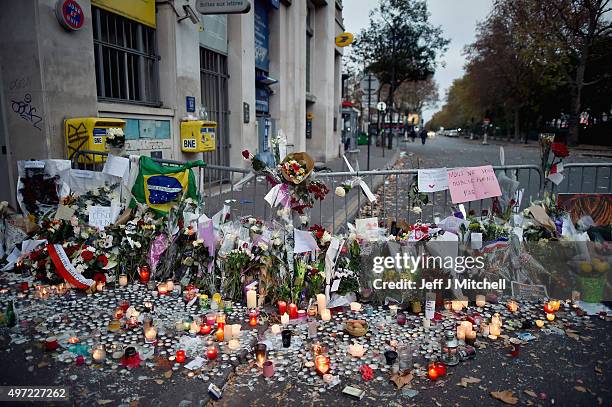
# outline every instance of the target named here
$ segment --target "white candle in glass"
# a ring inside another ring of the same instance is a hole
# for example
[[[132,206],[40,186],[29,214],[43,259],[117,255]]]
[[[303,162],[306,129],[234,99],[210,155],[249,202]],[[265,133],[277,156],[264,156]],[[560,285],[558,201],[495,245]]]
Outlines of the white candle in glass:
[[[456,312],[462,311],[463,305],[462,301],[458,300],[453,300],[452,303],[452,310]]]
[[[329,321],[331,318],[331,313],[329,309],[326,308],[321,311],[321,317],[322,321]]]
[[[128,278],[126,274],[123,274],[119,275],[119,286],[123,287],[127,286],[128,282]]]
[[[289,315],[286,313],[281,316],[281,324],[284,325],[288,324],[289,322]]]
[[[326,309],[327,305],[326,301],[326,297],[325,294],[317,294],[316,298],[317,300],[317,304],[319,313],[322,314],[322,311]]]
[[[231,324],[232,337],[238,339],[240,336],[241,329],[241,325],[239,324],[233,324],[232,326]]]
[[[169,279],[171,280],[167,280],[166,285],[167,291],[172,292],[174,290],[175,286],[173,280]]]
[[[257,294],[255,290],[251,289],[249,290],[248,290],[246,294],[247,300],[247,308],[251,309],[257,307]]]
[[[157,333],[157,329],[155,326],[151,326],[145,330],[144,333],[146,341],[146,342],[150,343],[155,341],[156,339]]]
[[[465,327],[461,325],[457,327],[457,339],[461,340],[465,340]]]
[[[486,300],[484,295],[477,295],[476,298],[476,304],[478,307],[482,307],[486,305]]]
[[[272,334],[277,335],[281,333],[281,329],[280,325],[276,324],[274,324],[273,326],[272,324],[271,330]]]
[[[240,342],[239,340],[235,338],[228,341],[228,348],[231,350],[236,350],[240,348]]]
[[[362,306],[361,305],[359,302],[351,302],[350,304],[350,308],[352,312],[357,312],[361,311]]]

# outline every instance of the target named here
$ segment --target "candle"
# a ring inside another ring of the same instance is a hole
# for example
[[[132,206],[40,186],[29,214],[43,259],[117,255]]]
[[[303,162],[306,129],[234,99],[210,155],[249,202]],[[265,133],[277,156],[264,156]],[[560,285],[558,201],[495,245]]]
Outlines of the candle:
[[[481,332],[484,337],[488,337],[490,333],[490,327],[488,324],[484,323],[482,323],[481,326]]]
[[[190,334],[195,334],[199,332],[200,328],[197,322],[196,321],[192,321],[191,325],[189,330]]]
[[[550,302],[546,302],[548,303],[545,303],[543,308],[545,313],[550,313],[554,312],[554,305]]]
[[[494,324],[492,323],[489,327],[489,334],[495,337],[501,335],[501,329],[500,325]]]
[[[232,326],[231,324],[232,336],[234,338],[240,338],[241,326],[240,324],[233,324]]]
[[[396,320],[398,325],[402,326],[405,325],[407,318],[405,314],[403,313],[398,313]]]
[[[83,355],[78,355],[75,360],[77,366],[81,366],[85,363],[85,359]]]
[[[435,363],[431,363],[428,368],[428,378],[433,381],[434,381],[438,379],[438,370],[436,367]]]
[[[159,295],[167,295],[168,291],[168,287],[166,283],[160,283],[157,287]]]
[[[327,305],[326,298],[325,294],[317,294],[316,298],[318,307],[319,313],[322,313],[323,310],[326,309]]]
[[[357,312],[361,311],[362,307],[362,305],[358,302],[351,302],[350,305],[350,310],[353,312]]]
[[[258,366],[263,367],[263,363],[266,361],[266,357],[267,347],[264,343],[259,343],[255,345],[255,356]]]
[[[114,313],[114,319],[119,320],[123,317],[123,309],[119,308],[117,308]]]
[[[235,339],[231,339],[228,343],[228,348],[231,350],[236,350],[240,348],[240,342],[239,340],[234,338]]]
[[[363,345],[359,344],[352,344],[354,345],[349,345],[348,351],[350,355],[357,358],[361,358],[364,354],[365,353],[365,349]]]
[[[172,292],[174,290],[175,286],[173,280],[169,279],[166,283],[167,291]]]
[[[306,311],[304,310],[298,310],[297,314],[297,318],[300,319],[304,319],[306,316]]]
[[[214,326],[216,321],[216,315],[214,314],[208,314],[206,317],[206,321],[207,325],[212,326]]]
[[[471,322],[467,321],[463,321],[459,324],[464,327],[464,330],[466,334],[471,331],[472,331],[473,326]]]
[[[468,299],[465,295],[461,301],[462,305],[463,308],[467,308],[468,306]]]
[[[448,300],[445,300],[444,303],[444,308],[448,311],[452,310],[452,301]]]
[[[518,309],[518,305],[516,301],[512,300],[510,300],[507,305],[508,310],[511,312],[516,312]]]
[[[219,327],[216,332],[216,339],[219,343],[220,342],[224,341],[224,329],[223,327]]]
[[[257,294],[255,290],[251,289],[249,289],[246,294],[247,302],[247,308],[251,309],[257,307]]]
[[[145,301],[143,305],[145,310],[145,312],[152,312],[154,309],[154,305],[152,301]]]
[[[141,283],[146,284],[148,283],[150,276],[150,271],[148,266],[146,265],[144,265],[140,267],[139,274]]]
[[[546,315],[546,319],[551,322],[554,321],[555,317],[555,314],[553,313],[547,313]]]
[[[45,341],[45,349],[48,351],[52,351],[56,350],[59,346],[59,345],[58,341],[56,337],[47,337]]]
[[[102,281],[98,281],[96,284],[96,291],[100,292],[104,291],[105,283]]]
[[[276,324],[274,324],[273,326],[272,324],[271,330],[272,334],[276,335],[280,334],[281,330],[281,329],[280,325]]]
[[[284,301],[278,301],[277,306],[278,304],[278,312],[281,316],[287,312],[287,303]]]
[[[184,363],[186,358],[185,351],[183,350],[177,350],[176,355],[176,362],[179,363]]]
[[[483,295],[477,295],[476,298],[476,306],[479,307],[484,307],[486,304],[486,297]]]
[[[216,321],[218,329],[219,328],[223,328],[225,327],[226,317],[224,313],[218,313],[216,317]]]
[[[452,303],[452,310],[456,312],[462,311],[463,305],[462,301],[458,300],[453,300]]]
[[[289,305],[289,315],[290,319],[297,319],[298,315],[298,309],[296,304],[292,303],[290,304]]]
[[[263,367],[263,376],[268,378],[273,376],[274,374],[274,365],[272,361],[270,360],[268,360],[264,362]]]
[[[191,326],[191,323],[188,321],[183,321],[183,326],[182,330],[187,331],[189,331]]]
[[[105,359],[106,355],[106,352],[104,347],[105,346],[100,344],[95,347],[92,353],[92,358],[97,362],[101,362]]]
[[[396,316],[397,315],[398,307],[397,305],[393,304],[389,306],[390,315],[392,316]]]
[[[323,309],[321,312],[321,320],[324,321],[329,321],[331,318],[331,313],[329,309]]]
[[[73,336],[68,339],[68,342],[71,344],[75,344],[79,342],[79,339],[77,337]]]
[[[119,277],[119,285],[120,287],[124,287],[127,286],[128,282],[128,278],[126,274],[120,274]]]
[[[144,330],[145,339],[145,343],[153,343],[156,339],[157,333],[157,329],[155,326],[151,326]]]
[[[205,335],[207,335],[211,333],[212,329],[210,325],[206,324],[202,324],[200,327],[200,334]]]
[[[423,329],[424,327],[427,331],[430,328],[431,324],[431,322],[429,318],[425,317],[423,319]]]
[[[551,300],[550,299],[549,304],[553,311],[558,311],[560,307],[560,301],[558,300]]]
[[[254,309],[250,311],[249,316],[249,325],[252,327],[256,327],[258,323],[257,314],[256,309],[255,311]]]
[[[491,325],[497,325],[501,327],[502,323],[502,322],[501,318],[498,313],[494,314],[491,320]]]
[[[476,339],[476,332],[474,331],[470,331],[465,334],[465,338],[466,344],[471,345],[473,345]]]
[[[463,325],[459,325],[458,327],[457,325],[457,333],[456,335],[458,340],[465,340],[465,328]]]
[[[317,373],[321,376],[322,376],[327,373],[330,369],[330,358],[324,355],[320,355],[315,358],[315,369]]]
[[[289,322],[289,315],[286,313],[281,316],[281,324],[284,325],[288,324]]]
[[[214,345],[214,344],[209,346],[206,353],[207,357],[209,360],[213,360],[217,358],[218,353],[218,349],[217,349]]]

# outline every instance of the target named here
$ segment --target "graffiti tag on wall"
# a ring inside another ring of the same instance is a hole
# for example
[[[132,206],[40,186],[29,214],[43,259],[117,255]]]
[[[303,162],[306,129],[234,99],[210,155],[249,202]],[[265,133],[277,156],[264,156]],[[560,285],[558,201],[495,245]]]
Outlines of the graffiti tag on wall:
[[[36,114],[37,110],[32,104],[32,98],[30,94],[26,93],[23,98],[23,100],[11,100],[13,112],[17,113],[22,119],[27,121],[31,123],[33,127],[41,131],[40,123],[42,122],[42,117]]]

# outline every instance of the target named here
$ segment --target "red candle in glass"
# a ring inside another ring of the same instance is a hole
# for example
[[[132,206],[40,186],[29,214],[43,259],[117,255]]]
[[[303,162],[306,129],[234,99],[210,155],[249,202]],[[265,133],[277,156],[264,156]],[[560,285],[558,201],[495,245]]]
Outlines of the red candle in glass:
[[[121,310],[125,313],[129,307],[129,301],[125,300],[121,302],[120,305]]]
[[[428,368],[428,378],[433,381],[433,380],[437,380],[439,376],[439,373],[435,363],[431,363]]]
[[[186,358],[184,350],[177,350],[176,355],[176,361],[179,363],[184,363]]]
[[[150,271],[148,266],[146,265],[144,265],[140,267],[140,279],[141,283],[145,284],[148,283],[150,276]]]
[[[255,310],[251,310],[249,314],[249,325],[253,327],[257,326],[258,322],[257,317],[257,313]]]
[[[445,364],[441,362],[437,362],[436,364],[436,368],[438,372],[439,377],[445,376],[447,371],[446,365]]]
[[[292,303],[290,304],[289,305],[289,315],[290,319],[297,319],[298,317],[298,308],[296,304]]]
[[[224,339],[224,328],[220,326],[216,332],[216,337],[217,341],[222,342]]]
[[[46,339],[45,344],[45,349],[48,351],[54,351],[54,350],[58,349],[59,345],[58,341],[56,337],[50,337]]]
[[[27,282],[21,282],[20,287],[21,292],[25,293],[26,292],[29,290],[29,283]]]
[[[212,326],[214,326],[216,320],[216,316],[214,315],[207,315],[206,320],[207,325]]]
[[[547,314],[549,313],[553,313],[554,311],[554,309],[550,306],[548,302],[544,304],[544,310]]]
[[[217,358],[218,352],[217,348],[213,345],[214,346],[210,346],[207,351],[207,357],[209,360],[213,360]]]
[[[278,301],[278,311],[280,316],[284,315],[287,311],[287,303],[284,301]]]
[[[75,360],[76,361],[76,365],[79,366],[83,365],[85,363],[85,359],[84,356],[80,355],[78,355]]]
[[[211,333],[212,329],[210,325],[206,324],[202,324],[200,327],[200,334],[207,335]]]

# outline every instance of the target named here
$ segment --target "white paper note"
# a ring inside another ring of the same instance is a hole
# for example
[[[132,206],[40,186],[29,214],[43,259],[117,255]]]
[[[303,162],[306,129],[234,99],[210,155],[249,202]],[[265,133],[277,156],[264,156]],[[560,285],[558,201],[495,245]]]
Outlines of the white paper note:
[[[109,154],[106,161],[103,169],[103,173],[109,174],[123,179],[123,184],[127,184],[127,182],[129,175],[129,163],[130,163],[128,158],[120,157]]]
[[[298,229],[294,229],[294,253],[298,254],[299,253],[314,251],[318,250],[318,246],[311,232],[307,231],[303,231]]]
[[[436,168],[434,169],[418,169],[418,186],[419,192],[435,192],[444,190],[448,189],[448,183],[447,168]]]

